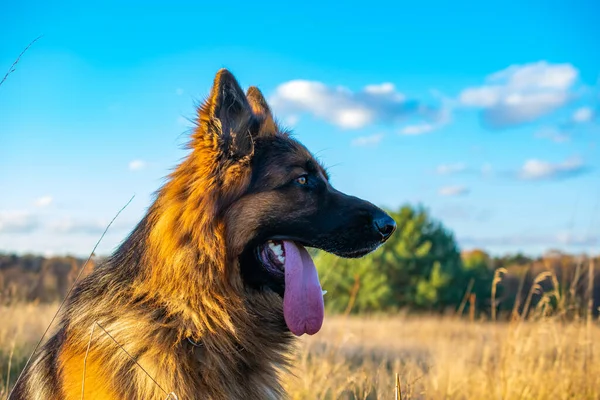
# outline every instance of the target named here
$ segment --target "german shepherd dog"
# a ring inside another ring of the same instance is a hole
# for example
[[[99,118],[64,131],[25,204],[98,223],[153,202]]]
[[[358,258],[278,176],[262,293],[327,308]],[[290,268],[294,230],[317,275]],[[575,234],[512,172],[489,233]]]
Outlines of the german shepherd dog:
[[[371,203],[339,192],[331,186],[327,173],[306,148],[278,126],[262,93],[254,86],[245,93],[229,70],[219,70],[209,96],[200,108],[189,145],[190,153],[173,171],[145,215],[118,249],[101,265],[79,282],[66,302],[56,330],[32,360],[12,392],[10,400],[141,399],[276,399],[286,397],[278,377],[290,366],[289,351],[294,337],[318,332],[324,320],[324,299],[315,266],[305,247],[313,247],[343,257],[361,257],[381,246],[397,228],[393,218]]]

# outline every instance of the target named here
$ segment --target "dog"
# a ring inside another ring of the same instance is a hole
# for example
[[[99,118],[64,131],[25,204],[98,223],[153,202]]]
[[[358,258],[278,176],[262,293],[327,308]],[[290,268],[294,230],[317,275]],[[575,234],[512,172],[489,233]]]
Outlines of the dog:
[[[209,96],[200,107],[188,146],[189,154],[171,173],[143,218],[111,256],[75,286],[61,313],[56,331],[36,354],[11,393],[10,400],[141,399],[277,399],[286,397],[279,378],[290,366],[290,348],[296,336],[317,334],[324,320],[324,300],[316,269],[306,247],[317,248],[341,257],[360,258],[382,245],[397,229],[394,220],[381,209],[364,200],[339,192],[331,186],[327,171],[293,135],[279,126],[259,88],[251,86],[245,94],[233,74],[224,68],[217,73]]]

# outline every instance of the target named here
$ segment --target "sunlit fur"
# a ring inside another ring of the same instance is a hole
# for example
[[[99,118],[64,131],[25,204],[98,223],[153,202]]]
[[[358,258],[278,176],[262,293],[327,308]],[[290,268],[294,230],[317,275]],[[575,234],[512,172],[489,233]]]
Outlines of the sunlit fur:
[[[171,399],[264,399],[284,397],[278,374],[286,370],[292,337],[284,318],[282,299],[285,289],[282,277],[270,275],[256,255],[258,247],[277,235],[342,256],[357,257],[366,254],[381,245],[395,230],[394,220],[371,203],[339,192],[329,184],[327,173],[304,146],[278,127],[261,92],[254,86],[244,93],[231,73],[222,69],[217,73],[210,95],[198,111],[198,120],[189,143],[190,153],[172,173],[142,220],[110,258],[77,284],[61,314],[56,332],[40,350],[16,386],[11,399],[71,400],[84,399],[166,399],[172,392]],[[304,184],[297,184],[297,175],[311,178]]]
[[[222,70],[217,74],[211,95],[199,110],[197,127],[192,135],[190,154],[173,172],[144,218],[110,259],[77,285],[61,316],[58,331],[38,353],[12,394],[11,399],[81,399],[85,356],[92,328],[97,320],[157,382],[160,387],[100,328],[96,326],[86,362],[84,399],[165,399],[171,391],[180,399],[264,399],[281,397],[283,393],[277,373],[289,363],[285,355],[291,339],[281,316],[282,298],[273,292],[250,293],[244,286],[233,254],[228,247],[223,211],[245,192],[251,175],[249,164],[252,156],[251,143],[234,143],[238,150],[246,153],[234,158],[224,150],[224,139],[213,132],[223,129],[215,115],[219,97],[237,83],[228,71]],[[247,99],[252,107],[258,135],[286,135],[276,125],[258,88],[250,88]],[[250,120],[229,120],[231,133],[244,132]],[[193,346],[186,338],[201,342],[200,346]]]

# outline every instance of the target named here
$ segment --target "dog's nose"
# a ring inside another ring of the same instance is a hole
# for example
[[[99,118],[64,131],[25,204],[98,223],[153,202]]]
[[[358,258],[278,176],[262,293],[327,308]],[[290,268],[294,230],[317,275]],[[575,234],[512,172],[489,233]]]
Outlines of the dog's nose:
[[[381,235],[384,242],[393,234],[396,229],[396,223],[388,214],[384,214],[379,216],[374,219],[374,224],[376,228]]]

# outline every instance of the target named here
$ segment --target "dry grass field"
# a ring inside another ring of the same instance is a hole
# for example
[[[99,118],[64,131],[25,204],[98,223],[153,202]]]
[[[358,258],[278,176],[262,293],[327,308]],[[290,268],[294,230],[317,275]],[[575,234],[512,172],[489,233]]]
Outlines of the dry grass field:
[[[494,323],[463,320],[447,317],[397,315],[393,316],[353,317],[329,316],[322,330],[315,336],[302,338],[295,353],[295,368],[292,375],[285,375],[285,383],[292,399],[395,399],[395,374],[400,375],[401,399],[600,399],[600,329],[593,324],[574,322],[565,323],[549,317],[532,322]],[[13,381],[51,318],[57,305],[22,304],[0,307],[0,393],[5,399],[8,385]]]

